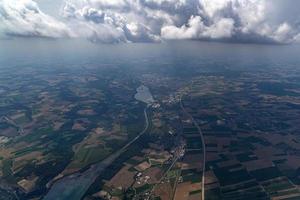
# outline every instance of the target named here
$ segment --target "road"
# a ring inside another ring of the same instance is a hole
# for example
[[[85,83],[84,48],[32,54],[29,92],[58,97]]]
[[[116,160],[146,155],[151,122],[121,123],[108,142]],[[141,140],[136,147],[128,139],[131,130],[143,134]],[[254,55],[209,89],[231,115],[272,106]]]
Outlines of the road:
[[[183,105],[182,100],[182,94],[180,97],[180,104],[181,108],[186,115],[191,119],[193,123],[196,127],[201,137],[202,146],[203,150],[203,161],[202,178],[202,183],[201,187],[202,193],[202,200],[205,200],[205,180],[206,158],[206,150],[204,138],[202,131],[200,127],[196,121],[191,114],[187,111]]]
[[[168,173],[173,167],[178,160],[179,159],[183,156],[181,154],[183,150],[183,146],[181,146],[177,153],[174,154],[176,154],[173,159],[172,162],[165,172],[163,174],[156,184],[153,186],[149,193],[149,199],[153,193],[153,192],[160,183],[161,183]]]
[[[80,200],[99,175],[108,167],[122,154],[127,150],[130,145],[131,145],[143,135],[148,130],[149,126],[149,121],[147,111],[149,105],[144,109],[145,125],[144,129],[134,138],[119,150],[112,154],[102,161],[93,165],[87,170],[81,173],[77,173],[69,175],[55,181],[52,185],[49,191],[43,199],[46,200],[71,200],[69,199],[76,200]]]

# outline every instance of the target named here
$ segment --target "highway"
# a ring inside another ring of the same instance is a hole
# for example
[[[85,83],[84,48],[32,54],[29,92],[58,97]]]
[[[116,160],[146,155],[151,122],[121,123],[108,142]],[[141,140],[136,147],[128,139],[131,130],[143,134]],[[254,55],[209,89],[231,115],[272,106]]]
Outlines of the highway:
[[[196,121],[191,114],[187,111],[183,105],[182,100],[182,94],[180,97],[180,104],[181,108],[186,115],[191,119],[193,123],[196,127],[201,137],[202,146],[203,152],[203,160],[202,177],[202,183],[201,187],[202,193],[202,200],[205,200],[205,180],[206,158],[206,150],[204,138],[202,131],[200,127]]]
[[[147,111],[149,105],[144,109],[145,126],[143,130],[134,138],[124,146],[120,149],[109,156],[102,161],[93,165],[87,170],[81,173],[80,172],[63,177],[55,181],[52,185],[49,191],[43,199],[46,200],[71,200],[69,199],[76,200],[81,200],[84,195],[89,188],[100,174],[108,167],[122,154],[127,150],[130,145],[131,145],[137,140],[145,133],[146,133],[149,127],[149,121]]]

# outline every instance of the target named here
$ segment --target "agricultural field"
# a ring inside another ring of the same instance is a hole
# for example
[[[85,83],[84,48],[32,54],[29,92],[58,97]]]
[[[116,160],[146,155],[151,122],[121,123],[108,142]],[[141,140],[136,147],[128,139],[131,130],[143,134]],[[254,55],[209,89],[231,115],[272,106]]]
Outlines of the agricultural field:
[[[36,71],[29,67],[20,71],[10,71],[6,74],[7,80],[0,79],[1,93],[0,100],[1,104],[0,111],[0,142],[0,175],[10,186],[19,187],[21,192],[26,196],[42,192],[48,182],[86,168],[102,160],[124,145],[141,130],[144,125],[142,112],[143,106],[134,101],[135,89],[129,86],[133,82],[127,82],[128,85],[116,82],[110,83],[97,83],[105,74],[99,76],[87,74],[79,77],[77,73],[66,74],[62,69],[59,73],[53,72],[58,69],[53,69]],[[44,171],[51,165],[51,170]],[[114,101],[107,101],[113,97]],[[115,92],[122,88],[122,91]],[[132,98],[127,98],[128,94]],[[28,77],[24,78],[25,73]]]

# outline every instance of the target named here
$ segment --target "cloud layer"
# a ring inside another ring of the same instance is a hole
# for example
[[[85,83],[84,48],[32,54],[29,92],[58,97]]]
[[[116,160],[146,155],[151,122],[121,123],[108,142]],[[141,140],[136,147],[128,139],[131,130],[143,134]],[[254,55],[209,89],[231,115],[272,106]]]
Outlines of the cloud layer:
[[[42,37],[58,38],[61,37],[72,36],[72,31],[63,23],[43,13],[35,2],[30,0],[21,0],[17,1],[13,0],[0,0],[0,33],[7,35],[19,36]]]
[[[296,4],[300,4],[289,0],[173,0],[66,0],[61,10],[61,19],[58,20],[42,12],[34,1],[30,0],[0,0],[0,32],[5,35],[52,37],[56,38],[63,37],[81,37],[96,41],[108,43],[123,42],[157,42],[166,39],[193,39],[208,40],[254,42],[287,43],[300,41],[300,17],[294,14],[289,15],[288,10]]]

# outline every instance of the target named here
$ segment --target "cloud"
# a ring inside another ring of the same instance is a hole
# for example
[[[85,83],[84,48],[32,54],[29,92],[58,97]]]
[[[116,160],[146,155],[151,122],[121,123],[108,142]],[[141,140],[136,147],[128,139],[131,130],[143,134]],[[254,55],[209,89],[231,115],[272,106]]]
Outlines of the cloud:
[[[42,37],[48,37],[52,38],[67,37],[72,35],[71,30],[63,23],[43,13],[35,2],[30,0],[0,0],[0,33],[7,35],[19,36]]]
[[[180,27],[172,26],[166,26],[162,27],[162,29],[161,34],[163,38],[170,39],[211,39],[228,38],[232,36],[232,34],[234,26],[234,21],[230,18],[223,18],[219,20],[215,23],[210,26],[206,26],[203,22],[202,18],[199,16],[191,16],[191,17],[188,22],[188,23]]]
[[[137,1],[130,2],[123,0],[92,0],[87,3],[84,1],[66,1],[62,11],[62,15],[69,23],[70,27],[77,27],[75,31],[77,35],[86,37],[93,41],[110,42],[151,42],[160,41],[159,33],[154,31],[155,28],[151,26],[151,21],[146,23],[147,15],[144,10],[142,10],[141,4]],[[152,20],[156,23],[158,21]]]
[[[0,31],[7,33],[5,34],[54,37],[77,37],[88,38],[88,40],[108,43],[127,42],[157,42],[168,39],[184,39],[217,40],[241,42],[248,42],[289,43],[299,41],[300,35],[300,16],[293,7],[299,4],[291,0],[244,0],[65,0],[61,12],[62,21],[59,21],[41,11],[33,0],[0,0]],[[294,11],[289,14],[289,9]]]
[[[271,19],[270,15],[279,11],[278,6],[273,5],[271,0],[92,0],[88,1],[84,0],[68,0],[62,13],[62,15],[77,21],[88,23],[92,27],[97,29],[102,27],[107,26],[119,33],[115,38],[116,41],[130,41],[134,42],[149,41],[159,41],[163,39],[193,39],[216,40],[259,42],[290,43],[299,38],[299,28],[295,28],[288,21]],[[94,37],[102,39],[102,35],[96,31],[92,31]]]
[[[275,23],[269,23],[268,9],[271,6],[268,1],[258,0],[200,0],[199,3],[200,10],[199,11],[199,16],[191,16],[188,22],[180,27],[174,25],[162,27],[162,37],[169,39],[203,39],[214,40],[214,39],[231,41],[262,42],[289,43],[295,41],[295,36],[297,35],[297,31],[293,29],[288,22]]]

